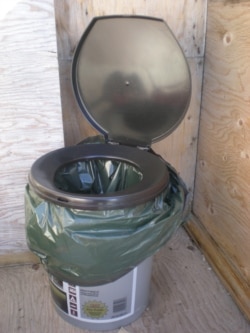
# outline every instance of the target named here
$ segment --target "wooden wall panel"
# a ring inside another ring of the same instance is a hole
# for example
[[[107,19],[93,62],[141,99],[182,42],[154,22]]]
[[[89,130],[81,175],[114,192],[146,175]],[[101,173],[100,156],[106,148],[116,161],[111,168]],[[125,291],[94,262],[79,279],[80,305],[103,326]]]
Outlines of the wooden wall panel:
[[[193,234],[199,233],[198,241],[205,250],[211,261],[217,266],[217,270],[243,310],[250,317],[250,262],[249,258],[250,246],[250,109],[250,2],[231,2],[211,1],[208,7],[207,40],[205,60],[204,83],[200,129],[196,180],[194,202],[194,212],[202,225],[198,226],[197,220],[191,227]],[[218,264],[218,257],[223,257],[223,265]]]
[[[153,148],[167,158],[181,174],[192,192],[194,177],[196,156],[197,136],[199,121],[201,86],[205,38],[206,4],[205,0],[190,1],[186,0],[175,1],[157,0],[132,0],[125,1],[105,0],[76,0],[72,6],[72,0],[55,0],[55,5],[60,75],[62,105],[65,140],[66,145],[71,145],[80,141],[84,138],[96,134],[95,130],[87,123],[77,105],[71,89],[71,62],[75,48],[85,28],[94,16],[119,14],[142,15],[159,17],[164,19],[172,30],[180,43],[189,62],[191,68],[193,91],[191,104],[185,119],[174,134],[158,143]]]
[[[24,190],[27,180],[28,172],[34,160],[44,153],[59,147],[63,146],[63,137],[58,72],[53,0],[47,0],[39,1],[27,0],[25,1],[1,1],[0,6],[0,39],[1,43],[0,56],[0,159],[1,165],[0,174],[0,263],[6,261],[6,255],[13,263],[15,259],[15,253],[27,251],[24,224]],[[27,255],[26,260],[31,256]]]
[[[187,0],[180,0],[174,2],[170,0],[129,0],[125,1],[107,0],[54,0],[57,27],[58,49],[59,57],[67,60],[71,59],[75,48],[84,30],[93,17],[105,15],[142,15],[159,17],[165,19],[180,43],[187,57],[203,56],[204,52],[204,37],[205,27],[204,23],[206,19],[206,1],[202,0],[198,0],[191,2]]]

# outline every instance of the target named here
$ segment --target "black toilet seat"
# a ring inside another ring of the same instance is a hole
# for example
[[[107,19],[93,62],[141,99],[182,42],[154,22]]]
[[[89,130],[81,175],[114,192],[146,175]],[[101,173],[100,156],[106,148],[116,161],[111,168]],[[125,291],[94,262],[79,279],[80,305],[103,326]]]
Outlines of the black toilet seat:
[[[85,117],[103,136],[106,142],[113,142],[117,144],[85,144],[60,149],[49,153],[41,157],[33,164],[29,177],[29,184],[41,198],[65,207],[89,210],[100,210],[125,208],[135,206],[153,200],[165,190],[169,183],[168,169],[165,162],[159,157],[145,149],[174,131],[185,116],[191,98],[191,78],[188,64],[184,54],[174,36],[164,21],[160,19],[138,16],[107,16],[93,19],[89,26],[82,35],[74,54],[72,65],[72,77],[73,89],[79,106]],[[69,164],[92,159],[115,160],[134,165],[142,175],[142,180],[121,190],[99,194],[74,193],[60,189],[54,178],[59,173],[59,169]],[[145,147],[144,151],[136,147]]]
[[[103,210],[125,208],[142,204],[153,199],[167,188],[169,181],[169,175],[166,165],[162,159],[151,153],[140,149],[122,145],[102,144],[84,144],[56,150],[44,155],[34,162],[29,175],[29,184],[37,195],[46,200],[62,206],[79,209],[94,210]],[[141,181],[127,189],[112,193],[94,195],[90,194],[78,194],[63,191],[57,188],[54,181],[57,170],[67,164],[90,159],[109,159],[118,160],[132,164],[139,169],[143,176]]]

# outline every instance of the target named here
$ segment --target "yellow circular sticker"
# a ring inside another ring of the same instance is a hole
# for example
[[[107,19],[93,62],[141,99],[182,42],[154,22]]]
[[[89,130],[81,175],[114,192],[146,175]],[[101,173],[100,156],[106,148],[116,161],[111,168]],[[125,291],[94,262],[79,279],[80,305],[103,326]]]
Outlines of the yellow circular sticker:
[[[83,306],[83,311],[86,316],[92,318],[99,319],[103,317],[107,314],[108,310],[108,308],[106,304],[100,301],[87,301]]]

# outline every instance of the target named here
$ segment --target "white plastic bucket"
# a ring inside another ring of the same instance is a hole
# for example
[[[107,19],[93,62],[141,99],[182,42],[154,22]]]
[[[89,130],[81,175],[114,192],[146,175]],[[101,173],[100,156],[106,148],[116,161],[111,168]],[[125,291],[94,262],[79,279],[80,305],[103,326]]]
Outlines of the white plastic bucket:
[[[51,291],[56,309],[60,316],[70,323],[79,327],[91,330],[112,330],[129,324],[135,320],[141,315],[148,305],[152,265],[152,256],[145,260],[128,273],[120,278],[110,283],[97,286],[80,286],[72,285],[66,282],[60,281],[53,276],[50,276]]]

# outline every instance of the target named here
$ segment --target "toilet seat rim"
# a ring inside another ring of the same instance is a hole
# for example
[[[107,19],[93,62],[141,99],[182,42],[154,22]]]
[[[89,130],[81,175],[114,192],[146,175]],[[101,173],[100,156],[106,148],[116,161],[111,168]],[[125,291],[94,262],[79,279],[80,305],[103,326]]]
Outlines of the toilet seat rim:
[[[167,188],[169,183],[169,175],[167,167],[162,159],[158,156],[146,151],[133,147],[119,145],[103,144],[84,144],[75,146],[67,147],[55,150],[42,156],[33,163],[29,175],[29,185],[38,196],[47,201],[62,206],[75,209],[94,210],[119,209],[126,208],[143,204],[148,201],[153,200]],[[59,167],[67,164],[90,159],[113,159],[132,164],[142,172],[143,178],[140,182],[124,190],[105,194],[94,195],[88,194],[77,194],[63,191],[57,188],[54,183],[54,176]]]

